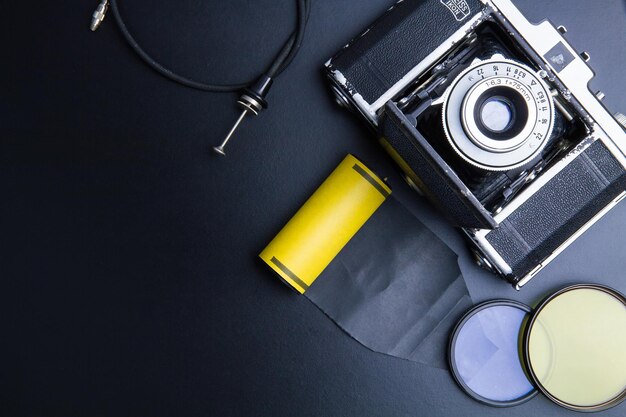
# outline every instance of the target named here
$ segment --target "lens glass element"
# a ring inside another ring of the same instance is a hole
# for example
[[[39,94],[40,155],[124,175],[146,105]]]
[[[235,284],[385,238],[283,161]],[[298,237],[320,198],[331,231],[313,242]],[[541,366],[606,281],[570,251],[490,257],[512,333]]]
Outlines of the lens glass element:
[[[475,109],[467,108],[466,111],[474,117],[474,122],[480,133],[473,135],[478,142],[481,143],[481,134],[488,140],[493,140],[501,142],[510,141],[518,142],[519,136],[523,130],[528,128],[529,121],[529,116],[528,105],[523,95],[513,88],[506,86],[499,85],[488,89],[479,96],[474,105]]]
[[[488,129],[494,132],[501,132],[507,129],[512,124],[513,118],[513,109],[510,101],[502,97],[492,97],[483,104],[480,113],[481,123]]]

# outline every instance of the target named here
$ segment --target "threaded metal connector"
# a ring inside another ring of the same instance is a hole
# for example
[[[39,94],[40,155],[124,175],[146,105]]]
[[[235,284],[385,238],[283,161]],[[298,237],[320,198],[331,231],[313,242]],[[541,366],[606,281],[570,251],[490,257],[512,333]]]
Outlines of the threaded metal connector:
[[[105,17],[106,13],[108,9],[109,1],[107,0],[102,0],[92,15],[92,18],[90,27],[91,31],[97,30],[100,25],[103,21]]]

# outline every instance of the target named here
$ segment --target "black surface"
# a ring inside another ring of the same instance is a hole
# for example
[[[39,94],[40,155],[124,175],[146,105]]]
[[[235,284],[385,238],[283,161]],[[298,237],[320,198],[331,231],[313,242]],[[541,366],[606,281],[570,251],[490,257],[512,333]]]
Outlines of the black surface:
[[[502,410],[480,405],[457,388],[449,372],[373,353],[343,333],[311,303],[283,286],[257,258],[257,254],[346,154],[353,151],[381,176],[388,175],[396,196],[408,202],[423,221],[463,255],[459,261],[473,299],[512,298],[529,304],[562,285],[584,281],[606,284],[625,292],[626,205],[620,204],[520,292],[473,266],[458,234],[401,183],[395,167],[356,118],[334,106],[321,73],[322,63],[388,7],[391,1],[362,2],[314,0],[306,41],[296,61],[278,80],[268,96],[269,110],[254,120],[247,121],[229,146],[225,160],[209,153],[237,116],[234,95],[207,94],[182,88],[154,74],[133,55],[108,17],[95,35],[87,29],[96,1],[22,2],[11,0],[0,5],[2,50],[0,101],[0,250],[2,358],[0,377],[0,414],[8,416],[481,416],[576,415],[539,396],[518,407]],[[254,77],[270,60],[294,25],[294,1],[167,2],[142,0],[121,3],[129,24],[147,50],[179,71],[205,80],[231,82]],[[536,21],[545,16],[569,27],[568,37],[576,47],[589,51],[599,76],[591,85],[607,92],[606,104],[614,110],[626,110],[626,88],[622,74],[625,60],[626,10],[622,1],[562,0],[547,2],[519,1]],[[624,416],[626,404],[602,413],[602,416]]]

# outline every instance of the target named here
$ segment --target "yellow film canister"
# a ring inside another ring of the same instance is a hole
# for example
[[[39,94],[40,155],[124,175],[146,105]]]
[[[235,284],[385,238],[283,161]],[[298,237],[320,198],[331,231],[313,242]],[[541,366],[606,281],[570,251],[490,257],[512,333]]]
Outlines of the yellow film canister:
[[[259,257],[267,264],[288,284],[300,293],[304,293],[343,248],[374,213],[391,193],[391,189],[359,160],[349,154],[323,183],[262,252]]]

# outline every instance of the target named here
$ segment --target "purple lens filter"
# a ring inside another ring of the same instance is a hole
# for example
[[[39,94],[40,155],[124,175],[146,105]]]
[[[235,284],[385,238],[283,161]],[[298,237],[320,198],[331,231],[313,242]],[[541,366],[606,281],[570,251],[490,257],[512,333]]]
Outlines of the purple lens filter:
[[[465,314],[456,326],[451,336],[449,348],[449,365],[455,380],[468,395],[481,402],[492,406],[503,407],[521,404],[534,396],[537,392],[525,373],[520,353],[520,339],[522,328],[531,311],[530,307],[523,304],[507,300],[497,300],[480,304]]]

